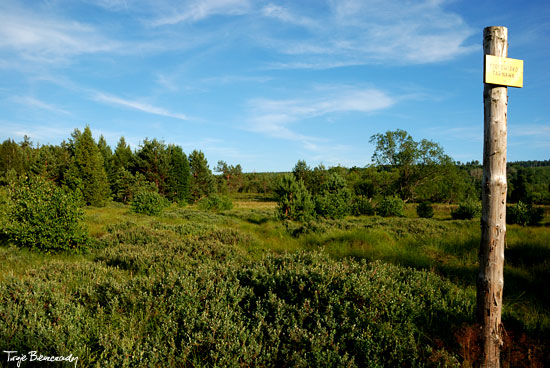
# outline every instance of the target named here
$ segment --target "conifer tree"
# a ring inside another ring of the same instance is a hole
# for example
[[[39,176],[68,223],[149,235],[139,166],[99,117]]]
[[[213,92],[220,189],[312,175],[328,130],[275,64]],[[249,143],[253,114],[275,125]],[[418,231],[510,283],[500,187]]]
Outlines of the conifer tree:
[[[207,196],[215,191],[215,180],[203,152],[195,150],[189,155],[189,163],[191,175],[190,178],[190,199],[195,202],[196,202],[202,198]]]
[[[81,134],[72,134],[75,138],[74,145],[74,155],[67,176],[67,183],[74,188],[80,189],[83,195],[83,199],[87,204],[95,206],[103,206],[110,195],[109,184],[105,170],[103,157],[98,146],[94,140],[89,126],[87,126]]]
[[[168,145],[169,164],[168,175],[166,185],[166,197],[170,200],[178,202],[188,201],[189,197],[190,171],[189,162],[181,147],[174,145]]]

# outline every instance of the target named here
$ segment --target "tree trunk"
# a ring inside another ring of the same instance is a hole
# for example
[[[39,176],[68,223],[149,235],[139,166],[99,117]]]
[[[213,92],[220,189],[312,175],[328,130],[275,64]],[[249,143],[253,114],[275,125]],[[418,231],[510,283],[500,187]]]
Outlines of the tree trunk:
[[[481,367],[500,367],[500,350],[502,342],[501,312],[502,308],[504,251],[506,231],[506,200],[507,188],[506,165],[507,119],[507,88],[494,85],[484,84],[484,139],[482,193],[483,209],[482,213],[481,226],[482,233],[479,256],[479,273],[477,281],[477,314],[478,320],[482,327],[481,336],[482,348]],[[484,54],[507,57],[507,27],[486,27],[484,31]]]

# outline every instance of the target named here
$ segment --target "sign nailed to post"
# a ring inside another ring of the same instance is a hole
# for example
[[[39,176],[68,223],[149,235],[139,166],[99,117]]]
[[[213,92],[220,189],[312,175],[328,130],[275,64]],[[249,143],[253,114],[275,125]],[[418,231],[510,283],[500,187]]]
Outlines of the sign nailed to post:
[[[491,55],[485,55],[485,64],[484,83],[521,88],[523,87],[523,60],[500,57]]]

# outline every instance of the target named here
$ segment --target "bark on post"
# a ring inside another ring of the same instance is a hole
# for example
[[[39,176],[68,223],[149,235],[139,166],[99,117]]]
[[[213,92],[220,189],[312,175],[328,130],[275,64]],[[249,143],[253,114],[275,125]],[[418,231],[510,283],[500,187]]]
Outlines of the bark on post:
[[[477,280],[477,316],[482,329],[481,334],[482,348],[481,367],[500,367],[500,350],[502,343],[501,313],[502,308],[504,251],[506,231],[506,202],[507,186],[506,167],[507,133],[507,87],[484,84],[484,135],[482,197],[483,206],[481,224],[482,233],[479,256],[479,274]],[[486,27],[484,31],[483,42],[484,54],[506,57],[508,48],[507,37],[507,27]]]

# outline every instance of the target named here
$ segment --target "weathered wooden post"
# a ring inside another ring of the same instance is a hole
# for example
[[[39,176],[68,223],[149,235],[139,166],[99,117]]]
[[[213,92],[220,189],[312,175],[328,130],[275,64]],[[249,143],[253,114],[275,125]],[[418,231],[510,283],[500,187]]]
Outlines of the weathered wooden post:
[[[477,280],[477,316],[482,329],[481,334],[482,348],[481,367],[500,367],[500,349],[502,345],[502,334],[501,319],[504,278],[503,273],[506,230],[506,206],[507,184],[506,168],[507,142],[507,86],[523,87],[523,60],[507,59],[508,47],[508,31],[506,27],[486,27],[484,31],[483,39],[484,59],[484,138],[483,161],[481,239],[479,255],[479,272]]]

